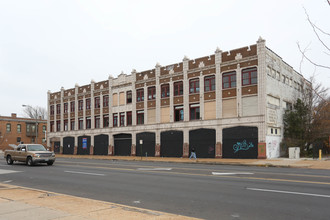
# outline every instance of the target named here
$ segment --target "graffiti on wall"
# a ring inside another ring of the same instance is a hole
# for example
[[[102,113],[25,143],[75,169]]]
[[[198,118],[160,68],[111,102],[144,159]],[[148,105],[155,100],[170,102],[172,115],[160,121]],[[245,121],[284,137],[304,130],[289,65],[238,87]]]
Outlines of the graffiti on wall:
[[[235,144],[233,146],[234,153],[237,153],[238,151],[245,150],[245,151],[249,150],[249,149],[254,147],[254,146],[251,141],[249,144],[245,141],[247,140],[242,141],[244,142],[238,142]]]
[[[281,137],[279,136],[267,136],[266,138],[267,154],[267,158],[276,158],[280,156],[280,149]]]

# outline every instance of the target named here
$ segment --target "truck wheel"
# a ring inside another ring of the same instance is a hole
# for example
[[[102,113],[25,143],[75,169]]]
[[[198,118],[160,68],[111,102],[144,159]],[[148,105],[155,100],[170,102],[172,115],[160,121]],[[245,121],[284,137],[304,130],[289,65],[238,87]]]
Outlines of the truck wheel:
[[[12,165],[13,163],[13,161],[10,155],[8,155],[6,159],[8,165]]]
[[[28,157],[27,160],[27,165],[29,166],[33,166],[34,165],[33,161],[31,157]]]
[[[49,166],[53,165],[54,162],[52,161],[48,161],[50,162],[47,162],[48,167]]]

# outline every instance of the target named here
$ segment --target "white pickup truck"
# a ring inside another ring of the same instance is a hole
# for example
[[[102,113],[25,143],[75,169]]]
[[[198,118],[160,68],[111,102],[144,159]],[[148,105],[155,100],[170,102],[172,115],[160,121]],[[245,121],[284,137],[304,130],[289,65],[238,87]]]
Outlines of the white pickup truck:
[[[31,166],[37,163],[47,163],[47,165],[52,165],[55,161],[55,153],[51,151],[48,151],[43,145],[37,144],[21,144],[17,146],[12,150],[5,150],[4,154],[4,158],[6,159],[8,165],[12,165],[14,161],[25,162],[26,162],[27,165]]]

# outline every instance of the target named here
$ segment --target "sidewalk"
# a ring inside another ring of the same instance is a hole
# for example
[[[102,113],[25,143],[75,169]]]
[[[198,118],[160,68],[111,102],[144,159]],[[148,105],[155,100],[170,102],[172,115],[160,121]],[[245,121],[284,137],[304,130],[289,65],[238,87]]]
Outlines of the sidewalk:
[[[291,159],[286,158],[266,159],[231,159],[209,158],[198,158],[197,160],[186,158],[180,158],[158,157],[147,157],[125,156],[109,156],[87,155],[56,155],[56,157],[61,158],[84,158],[88,159],[111,160],[138,161],[162,162],[177,163],[193,163],[208,164],[231,165],[258,166],[267,167],[284,167],[299,168],[322,169],[326,169],[330,170],[330,158],[324,158],[321,160],[309,158]]]
[[[4,184],[0,183],[0,220],[18,220],[16,219],[33,220],[95,220],[122,219],[126,220],[145,219],[165,220],[169,219],[182,220],[197,219],[193,218],[144,209],[95,200],[82,198],[28,188]]]

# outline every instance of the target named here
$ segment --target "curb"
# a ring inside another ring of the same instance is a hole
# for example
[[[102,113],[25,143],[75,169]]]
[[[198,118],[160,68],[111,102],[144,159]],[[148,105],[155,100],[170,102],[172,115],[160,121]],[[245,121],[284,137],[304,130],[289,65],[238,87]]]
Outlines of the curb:
[[[197,164],[218,165],[225,165],[240,166],[244,166],[265,167],[286,168],[312,168],[312,166],[310,165],[294,166],[296,165],[284,165],[268,163],[262,164],[255,164],[247,163],[235,162],[215,161],[198,161],[198,159],[193,161],[184,161],[158,160],[149,159],[149,160],[142,159],[142,160],[135,158],[125,159],[127,158],[105,158],[89,157],[85,157],[83,154],[82,157],[78,156],[65,156],[57,155],[58,158],[62,158],[79,159],[83,158],[84,159],[106,160],[115,161],[132,161],[153,162],[172,163],[193,164]]]

